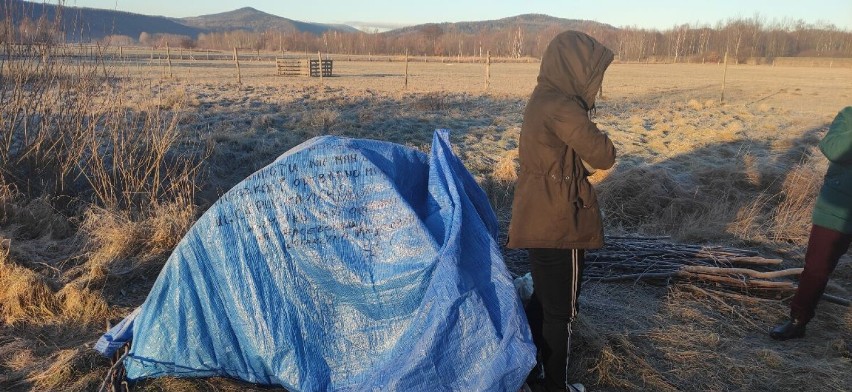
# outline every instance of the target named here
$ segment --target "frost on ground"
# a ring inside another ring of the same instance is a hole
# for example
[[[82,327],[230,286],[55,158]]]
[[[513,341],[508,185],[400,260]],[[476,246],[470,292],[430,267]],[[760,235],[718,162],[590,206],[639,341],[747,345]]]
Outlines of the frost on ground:
[[[0,183],[0,390],[91,390],[99,384],[109,364],[89,350],[109,320],[113,322],[141,303],[172,247],[202,210],[229,188],[288,149],[312,137],[328,134],[385,140],[427,150],[434,128],[450,128],[455,150],[486,191],[506,233],[516,169],[517,145],[526,99],[535,83],[537,64],[493,64],[489,91],[484,91],[482,64],[410,64],[409,87],[403,90],[403,65],[392,63],[335,62],[336,78],[276,78],[271,64],[246,64],[241,87],[228,67],[175,66],[175,79],[162,79],[158,68],[134,66],[119,71],[121,93],[111,107],[136,114],[158,112],[174,120],[180,137],[172,142],[168,162],[183,154],[203,156],[192,200],[174,197],[143,215],[116,208],[81,208],[63,198],[27,198],[26,190]],[[670,236],[676,241],[744,247],[785,259],[784,267],[801,267],[813,199],[827,164],[815,147],[835,113],[850,102],[852,69],[730,66],[725,102],[719,102],[722,68],[716,65],[614,65],[608,71],[595,120],[615,141],[620,156],[615,168],[594,175],[609,234]],[[842,390],[852,383],[852,309],[823,303],[803,340],[778,343],[769,339],[765,331],[786,315],[787,299],[735,296],[685,283],[662,287],[641,283],[584,283],[571,376],[595,390]],[[247,390],[253,386],[222,379],[158,379],[139,383],[139,390]],[[852,262],[846,255],[833,275],[828,292],[852,299]],[[522,251],[503,250],[511,270],[520,275],[528,270]]]

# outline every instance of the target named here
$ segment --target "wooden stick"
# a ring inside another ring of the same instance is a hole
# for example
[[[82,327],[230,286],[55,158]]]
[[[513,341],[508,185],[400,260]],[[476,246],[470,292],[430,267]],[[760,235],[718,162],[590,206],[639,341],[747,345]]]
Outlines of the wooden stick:
[[[852,301],[839,297],[823,293],[821,297],[822,300],[836,304],[848,307],[852,306]]]
[[[792,282],[783,282],[767,281],[752,279],[739,279],[722,276],[682,271],[677,275],[689,278],[699,279],[705,281],[726,284],[734,287],[745,288],[757,288],[781,290],[785,289],[789,290],[795,287]]]
[[[793,268],[777,271],[765,272],[761,272],[749,269],[741,268],[726,268],[697,266],[684,266],[682,271],[693,273],[723,275],[746,275],[753,278],[764,279],[771,279],[789,276],[797,276],[801,274],[804,268]]]
[[[405,55],[405,72],[404,89],[407,90],[408,88],[409,65],[409,63],[408,48],[407,50],[406,48]]]
[[[746,317],[737,311],[734,307],[730,305],[716,294],[695,286],[689,285],[684,285],[683,288],[694,293],[701,294],[709,298],[711,298],[721,305],[725,307],[729,311],[734,314],[735,314],[744,320],[758,331],[763,331],[764,329],[753,322],[750,318]]]
[[[771,299],[745,295],[733,292],[728,292],[724,291],[705,288],[702,288],[702,290],[713,294],[717,296],[739,301],[744,302],[750,302],[754,303],[761,302],[768,302],[766,301],[774,302],[778,299]],[[678,287],[695,287],[694,285],[686,283],[688,284],[679,284]]]
[[[731,257],[726,260],[730,262],[736,264],[741,264],[764,265],[779,265],[784,261],[780,259],[768,259],[760,257],[750,256],[748,257]]]
[[[664,279],[679,278],[695,279],[703,281],[723,284],[739,288],[771,289],[776,290],[793,290],[795,287],[792,282],[779,282],[750,279],[739,279],[709,274],[695,273],[684,271],[670,271],[672,272],[654,273],[644,273],[615,276],[601,278],[600,281],[607,282],[630,280],[636,281],[646,279]]]
[[[663,279],[674,278],[680,275],[678,271],[671,271],[673,272],[655,273],[643,273],[614,276],[600,278],[599,281],[604,282],[610,282],[630,280],[634,280],[636,281],[644,279]]]

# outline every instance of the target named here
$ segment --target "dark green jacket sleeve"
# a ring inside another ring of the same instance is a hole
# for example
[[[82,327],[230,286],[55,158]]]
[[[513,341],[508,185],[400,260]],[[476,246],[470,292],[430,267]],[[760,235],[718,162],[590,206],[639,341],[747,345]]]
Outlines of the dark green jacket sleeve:
[[[827,134],[821,141],[819,145],[822,152],[831,162],[847,164],[852,162],[852,106],[843,109],[835,118],[831,125]]]
[[[820,148],[823,154],[830,160],[821,190],[817,198],[813,214],[813,224],[844,233],[852,234],[852,107],[847,107],[840,112],[831,125],[829,131],[820,143]]]

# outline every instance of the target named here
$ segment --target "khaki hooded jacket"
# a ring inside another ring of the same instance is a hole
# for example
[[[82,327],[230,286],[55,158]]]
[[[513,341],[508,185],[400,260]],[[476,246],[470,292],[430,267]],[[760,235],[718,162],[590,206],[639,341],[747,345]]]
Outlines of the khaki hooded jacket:
[[[594,106],[596,96],[601,86],[605,71],[613,59],[613,53],[588,35],[572,31],[566,31],[556,36],[547,47],[542,58],[537,84],[526,106],[519,144],[520,169],[515,189],[509,233],[508,248],[545,248],[592,249],[603,247],[603,233],[602,220],[595,191],[587,179],[588,171],[584,167],[583,162],[595,169],[608,169],[614,164],[616,153],[612,142],[590,119],[588,113]]]

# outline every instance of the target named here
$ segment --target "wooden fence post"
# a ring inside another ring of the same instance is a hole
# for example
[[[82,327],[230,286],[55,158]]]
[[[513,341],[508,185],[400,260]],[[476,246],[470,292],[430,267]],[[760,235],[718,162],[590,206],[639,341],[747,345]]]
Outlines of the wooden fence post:
[[[725,88],[728,60],[728,52],[726,51],[724,58],[724,67],[722,85],[721,90],[721,94],[720,103],[724,103]]]
[[[238,78],[238,84],[240,85],[242,84],[241,79],[241,73],[239,60],[238,55],[238,51],[236,47],[234,47],[234,58],[236,65],[237,74]]]
[[[406,49],[405,56],[405,72],[404,89],[406,89],[407,91],[408,86],[409,66],[409,60],[408,49]]]
[[[167,55],[167,62],[168,66],[169,76],[171,79],[173,76],[172,69],[172,65],[170,55],[170,48],[168,42],[166,43]]]
[[[491,50],[487,51],[486,59],[485,78],[485,88],[486,92],[489,88],[490,80],[490,72],[491,60],[490,51]]]
[[[319,64],[318,62],[319,69],[320,85],[322,85],[324,84],[323,73],[323,68],[321,52],[319,50],[318,52],[318,58]]]

